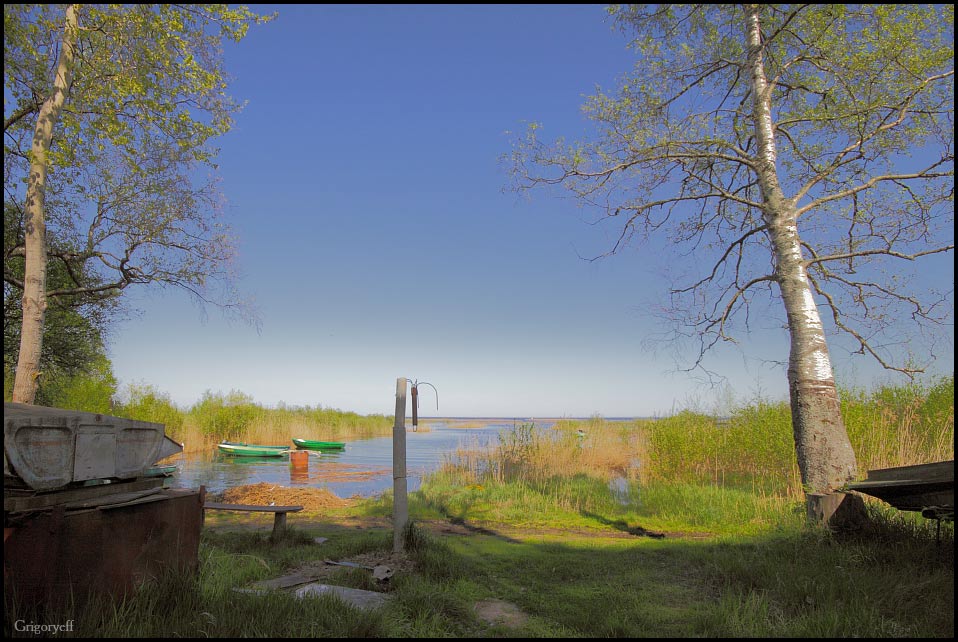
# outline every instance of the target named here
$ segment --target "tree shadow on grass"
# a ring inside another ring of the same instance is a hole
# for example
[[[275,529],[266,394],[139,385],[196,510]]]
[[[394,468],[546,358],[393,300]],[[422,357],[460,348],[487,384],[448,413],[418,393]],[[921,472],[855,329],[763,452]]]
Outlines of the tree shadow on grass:
[[[660,533],[648,530],[640,526],[631,526],[624,520],[611,520],[600,515],[586,511],[580,511],[581,515],[597,521],[605,525],[636,536],[648,537],[658,539],[662,539],[666,537],[665,533]]]
[[[474,533],[492,536],[511,543],[520,543],[520,540],[515,539],[493,530],[467,523],[464,516],[468,513],[469,505],[467,505],[460,511],[459,515],[454,515],[446,504],[429,497],[422,497],[421,500],[424,506],[437,511],[440,515],[451,523]]]

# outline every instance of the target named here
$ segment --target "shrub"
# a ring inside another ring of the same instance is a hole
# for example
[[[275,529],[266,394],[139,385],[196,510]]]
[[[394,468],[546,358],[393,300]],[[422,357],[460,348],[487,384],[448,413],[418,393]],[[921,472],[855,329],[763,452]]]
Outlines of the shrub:
[[[244,433],[263,410],[253,403],[252,397],[234,389],[228,394],[205,392],[201,400],[190,409],[189,414],[205,435],[213,435],[226,440],[235,440]]]
[[[110,362],[105,356],[98,356],[92,362],[87,372],[69,375],[65,374],[56,375],[45,381],[41,380],[36,399],[36,404],[66,409],[112,415],[114,407],[114,399],[117,389],[117,382]]]
[[[138,420],[163,424],[167,435],[176,438],[182,430],[184,422],[184,413],[174,405],[168,394],[158,391],[154,386],[147,384],[130,384],[127,388],[126,395],[128,399],[126,403],[119,406],[117,410],[118,415]]]

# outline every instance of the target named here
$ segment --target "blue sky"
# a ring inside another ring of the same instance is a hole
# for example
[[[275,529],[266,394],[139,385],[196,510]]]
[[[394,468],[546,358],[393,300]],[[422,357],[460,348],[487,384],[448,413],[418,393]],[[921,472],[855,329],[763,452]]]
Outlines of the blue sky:
[[[639,247],[600,262],[581,259],[607,250],[614,229],[588,225],[592,213],[547,192],[520,195],[504,190],[511,180],[500,158],[527,121],[541,122],[546,137],[576,138],[588,125],[580,111],[584,96],[609,85],[632,64],[632,57],[600,5],[346,6],[253,5],[259,13],[280,12],[276,21],[252,29],[241,44],[225,49],[231,95],[247,103],[231,132],[219,141],[221,187],[228,201],[227,219],[239,238],[239,287],[257,301],[262,329],[224,320],[214,308],[205,316],[183,293],[140,290],[130,301],[141,313],[116,327],[108,350],[121,383],[150,383],[186,407],[206,392],[242,391],[261,404],[319,405],[364,413],[392,414],[397,376],[429,382],[438,389],[438,411],[432,389],[423,389],[421,413],[435,416],[654,416],[690,406],[710,411],[730,399],[728,389],[711,389],[699,379],[677,373],[674,346],[647,344],[661,328],[652,313],[663,302],[667,287],[654,246]],[[745,347],[715,353],[708,365],[727,378],[732,397],[786,398],[785,362],[789,343],[783,329],[772,325],[745,338]],[[833,361],[840,384],[862,386],[892,379],[863,358],[853,359],[833,347]],[[952,372],[951,346],[937,370]]]

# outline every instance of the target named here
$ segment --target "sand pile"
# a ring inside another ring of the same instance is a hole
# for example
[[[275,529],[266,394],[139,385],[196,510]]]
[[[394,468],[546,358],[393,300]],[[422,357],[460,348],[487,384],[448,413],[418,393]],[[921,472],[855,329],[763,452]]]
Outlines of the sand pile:
[[[352,505],[352,501],[341,498],[326,489],[305,487],[301,488],[291,488],[265,482],[230,488],[220,493],[210,494],[208,501],[227,503],[258,505],[302,505],[306,511],[315,511],[330,508],[338,508]]]

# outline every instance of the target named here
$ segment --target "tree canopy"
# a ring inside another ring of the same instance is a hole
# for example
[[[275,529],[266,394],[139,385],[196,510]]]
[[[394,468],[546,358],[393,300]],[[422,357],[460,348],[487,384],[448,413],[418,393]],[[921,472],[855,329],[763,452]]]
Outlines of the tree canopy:
[[[132,284],[150,282],[184,287],[200,298],[240,309],[244,303],[230,285],[229,263],[235,243],[219,216],[220,199],[213,176],[204,176],[201,167],[215,171],[213,140],[229,130],[240,105],[226,93],[228,77],[223,67],[221,40],[242,40],[250,24],[266,20],[243,7],[230,8],[226,5],[83,5],[78,12],[79,30],[72,85],[49,151],[50,176],[46,198],[48,228],[57,236],[60,248],[50,250],[69,269],[81,265],[102,277],[96,291],[109,295]],[[5,8],[5,186],[9,200],[21,204],[35,114],[50,91],[63,28],[63,5],[11,5]],[[71,289],[93,294],[92,286],[77,283]],[[67,289],[61,288],[48,293],[55,298]]]
[[[560,186],[619,231],[607,255],[653,235],[664,236],[674,253],[666,259],[674,275],[667,308],[675,335],[697,342],[690,367],[700,369],[709,350],[773,313],[776,301],[790,340],[787,374],[798,463],[809,498],[835,490],[857,475],[857,463],[842,420],[821,307],[836,332],[850,337],[858,352],[874,357],[887,368],[913,374],[934,356],[902,353],[902,337],[947,325],[953,314],[953,286],[942,292],[910,280],[905,267],[920,258],[954,251],[953,163],[954,159],[953,7],[941,5],[759,5],[617,5],[610,9],[638,58],[617,89],[590,96],[583,110],[597,128],[594,137],[572,144],[542,142],[537,123],[516,144],[512,159],[517,189]]]
[[[946,5],[759,5],[762,46],[775,147],[773,159],[783,196],[794,204],[808,276],[817,301],[854,348],[893,369],[914,373],[929,363],[932,357],[900,349],[919,330],[947,329],[953,310],[953,289],[920,289],[914,259],[954,250],[953,167],[953,7]],[[619,231],[606,256],[657,233],[675,250],[670,269],[674,279],[668,306],[676,337],[694,337],[700,345],[693,366],[717,343],[736,339],[735,330],[749,330],[749,304],[773,300],[776,265],[771,249],[758,170],[764,151],[758,147],[752,108],[753,91],[742,5],[616,5],[609,9],[637,55],[636,64],[615,90],[595,93],[582,108],[599,132],[589,140],[551,143],[541,137],[545,125],[536,122],[516,144],[512,157],[516,189],[553,185],[565,189]]]
[[[80,297],[89,304],[112,302],[129,285],[175,286],[191,293],[200,303],[211,303],[254,322],[254,309],[236,292],[232,261],[235,243],[221,216],[221,198],[216,188],[213,140],[229,130],[240,105],[226,93],[228,77],[223,66],[222,41],[241,41],[250,25],[270,20],[241,5],[90,5],[9,5],[5,7],[5,70],[4,169],[5,207],[17,212],[22,235],[5,240],[4,284],[23,292],[22,341],[17,376],[25,400],[32,396],[28,381],[35,378],[47,300]],[[67,278],[47,283],[48,256]],[[15,259],[25,258],[24,270],[18,271]]]

